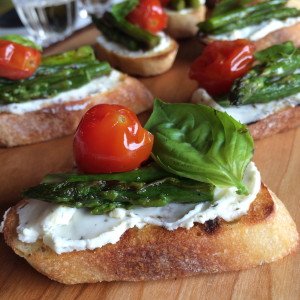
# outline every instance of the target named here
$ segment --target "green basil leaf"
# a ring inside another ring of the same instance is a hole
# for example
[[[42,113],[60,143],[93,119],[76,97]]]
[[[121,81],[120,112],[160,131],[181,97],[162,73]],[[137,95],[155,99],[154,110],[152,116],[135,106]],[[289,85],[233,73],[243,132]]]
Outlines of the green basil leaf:
[[[117,21],[122,20],[138,5],[139,1],[137,0],[129,0],[113,5],[113,6],[111,10],[112,15],[114,16]]]
[[[16,35],[10,34],[12,35],[8,35],[2,36],[1,35],[0,40],[8,40],[22,45],[28,47],[33,48],[39,51],[43,51],[42,50],[41,46],[40,46],[33,42],[29,39],[18,35]]]
[[[153,112],[145,126],[155,137],[152,156],[157,163],[166,170],[180,176],[212,184],[219,187],[230,187],[234,186],[238,189],[237,193],[244,194],[248,193],[247,189],[242,182],[244,172],[253,154],[254,146],[253,140],[246,126],[238,122],[227,114],[202,105],[183,103],[165,103],[156,99]]]
[[[275,45],[260,51],[254,53],[255,58],[261,62],[266,62],[270,63],[274,62],[276,63],[279,59],[286,58],[290,57],[298,51],[297,49],[291,41],[289,41],[284,43]]]

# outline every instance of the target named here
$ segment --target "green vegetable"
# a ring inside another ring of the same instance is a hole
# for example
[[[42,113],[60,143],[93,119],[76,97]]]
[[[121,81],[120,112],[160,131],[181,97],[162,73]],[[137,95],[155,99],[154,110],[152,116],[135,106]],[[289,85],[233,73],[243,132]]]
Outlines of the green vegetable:
[[[106,213],[117,207],[131,208],[134,205],[149,207],[164,206],[171,202],[180,203],[196,203],[213,200],[213,194],[214,188],[212,185],[188,179],[169,177],[147,183],[141,182],[105,181],[72,182],[52,183],[43,183],[25,190],[22,195],[24,197],[32,198],[54,203],[62,204],[68,206],[80,208],[84,207],[91,208],[91,213],[96,214],[101,214]]]
[[[296,72],[300,67],[300,51],[294,46],[292,42],[287,42],[282,44],[276,45],[255,53],[255,56],[260,63],[255,65],[251,70],[242,77],[235,81],[229,95],[230,104],[237,105],[256,103],[266,103],[274,100],[281,99],[296,94],[300,92],[300,75]]]
[[[0,80],[0,104],[17,103],[34,100],[35,99],[44,99],[52,97],[62,92],[81,87],[94,79],[109,73],[111,69],[110,65],[106,62],[100,62],[96,60],[93,51],[91,47],[83,47],[75,51],[69,51],[59,55],[50,56],[43,59],[42,65],[37,70],[34,76],[23,80],[13,81],[15,80]]]
[[[82,181],[80,182],[89,181],[98,181],[102,180],[106,181],[110,181],[114,180],[126,182],[143,182],[150,183],[148,182],[159,180],[164,178],[173,176],[173,175],[161,168],[155,163],[150,163],[150,164],[132,171],[119,173],[101,174],[52,174],[45,176],[43,182],[46,183],[55,183],[64,181],[67,182],[73,182]]]
[[[139,1],[137,0],[127,0],[116,4],[112,6],[111,13],[117,21],[123,21],[128,14],[139,4]]]
[[[163,168],[169,172],[184,177],[189,178],[203,182],[210,183],[219,187],[237,187],[239,194],[248,194],[247,189],[242,182],[244,171],[252,156],[254,147],[252,138],[245,125],[241,124],[225,113],[217,111],[212,108],[206,106],[183,103],[177,104],[168,104],[156,99],[154,106],[154,110],[145,126],[155,137],[152,156],[157,163]]]
[[[212,13],[212,17],[215,17],[231,11],[238,8],[243,7],[247,4],[253,2],[253,0],[223,0],[217,4],[214,9]]]
[[[118,43],[122,45],[130,50],[135,51],[142,49],[151,49],[158,45],[160,41],[160,37],[151,33],[146,30],[127,21],[125,18],[132,9],[134,9],[138,2],[137,0],[126,0],[113,6],[110,12],[106,11],[101,19],[97,18],[93,15],[93,22],[96,26],[104,35],[108,39]]]
[[[182,10],[182,9],[186,8],[186,4],[185,0],[172,0],[169,4],[168,6],[173,10],[178,11]]]
[[[249,6],[240,5],[240,3],[244,4],[244,1],[240,2],[234,1],[225,1],[220,3],[222,9],[217,9],[217,12],[214,12],[213,16],[205,21],[198,24],[198,26],[201,32],[207,34],[216,35],[221,34],[256,24],[262,23],[263,21],[271,19],[284,19],[290,17],[295,17],[300,15],[300,11],[294,8],[286,7],[285,8],[286,0],[269,0],[271,1],[263,2]],[[228,7],[238,7],[233,10],[227,10]]]
[[[2,36],[1,35],[0,40],[8,40],[22,45],[28,47],[33,48],[39,51],[42,51],[42,47],[33,42],[29,39],[18,35],[10,34],[12,35],[8,35]]]
[[[57,65],[63,65],[77,63],[75,64],[81,63],[85,63],[93,61],[95,61],[95,56],[93,48],[90,46],[83,46],[75,50],[71,50],[63,53],[42,58],[41,65],[45,66],[48,65],[52,66]]]

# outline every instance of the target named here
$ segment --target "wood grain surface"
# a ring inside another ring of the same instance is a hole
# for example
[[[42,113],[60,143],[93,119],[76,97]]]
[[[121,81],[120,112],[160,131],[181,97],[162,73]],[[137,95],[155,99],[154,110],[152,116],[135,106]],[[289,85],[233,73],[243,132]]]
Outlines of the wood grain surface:
[[[280,261],[245,271],[228,273],[196,276],[182,279],[132,283],[133,282],[117,282],[66,286],[48,279],[29,266],[26,261],[15,255],[10,248],[6,246],[1,235],[0,240],[0,299],[66,299],[99,299],[103,300],[112,299],[161,299],[165,300],[176,299],[261,299],[296,300],[300,299],[300,256],[299,251]],[[0,189],[0,217],[9,206],[16,203],[20,198],[20,193],[24,188],[38,183],[44,175],[48,173],[68,171],[73,165],[72,148],[72,135],[62,138],[43,143],[28,146],[9,149],[0,149],[0,176],[1,180]],[[300,178],[300,128],[256,142],[254,160],[261,172],[263,180],[279,197],[284,202],[300,229]],[[160,76],[145,79],[141,79],[154,95],[168,101],[180,102],[188,100],[192,92],[197,87],[195,83],[189,80],[187,76],[189,65],[199,52],[199,47],[194,40],[181,41],[179,54],[173,69]],[[84,44],[94,44],[98,31],[90,25],[88,28],[80,31],[62,43],[53,46],[45,51],[50,54],[71,49]],[[140,115],[140,119],[145,120],[148,114]]]

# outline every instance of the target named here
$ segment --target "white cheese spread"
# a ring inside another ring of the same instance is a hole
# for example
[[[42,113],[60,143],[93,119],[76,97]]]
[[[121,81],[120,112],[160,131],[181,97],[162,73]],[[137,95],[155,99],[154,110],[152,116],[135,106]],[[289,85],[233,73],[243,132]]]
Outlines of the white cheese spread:
[[[3,112],[18,114],[44,109],[53,104],[59,104],[72,101],[76,101],[88,98],[93,96],[99,93],[104,93],[118,86],[121,82],[119,80],[123,74],[113,69],[109,75],[105,75],[95,79],[79,88],[64,92],[61,93],[51,98],[45,99],[38,99],[21,103],[4,104],[0,105],[0,113]],[[72,103],[65,108],[68,110],[80,110],[85,108],[89,103],[87,100],[86,102],[79,104],[72,105]]]
[[[235,188],[216,188],[214,195],[214,201],[195,204],[180,204],[172,203],[164,207],[150,207],[148,208],[138,207],[128,210],[118,208],[105,215],[92,215],[85,209],[70,208],[41,201],[32,199],[28,201],[28,204],[18,210],[19,218],[19,226],[17,227],[18,239],[24,242],[32,243],[41,238],[45,244],[52,248],[55,252],[60,253],[90,249],[101,247],[109,243],[114,243],[118,242],[123,233],[127,230],[134,227],[141,228],[148,224],[161,226],[169,230],[174,230],[180,227],[188,229],[192,227],[195,222],[203,223],[208,220],[212,220],[219,217],[229,222],[238,218],[247,213],[250,206],[260,189],[261,181],[260,174],[252,161],[246,169],[243,181],[249,190],[249,195],[238,195]]]
[[[111,51],[120,55],[130,57],[149,57],[154,56],[163,51],[169,48],[171,43],[171,38],[163,32],[158,32],[157,35],[160,36],[160,43],[152,49],[148,51],[138,50],[139,51],[134,51],[130,50],[123,46],[107,39],[104,35],[99,35],[101,36],[97,37],[97,42],[104,46],[107,50]]]
[[[260,39],[264,37],[270,33],[283,28],[287,27],[292,26],[300,22],[300,17],[291,17],[284,20],[272,19],[263,22],[259,24],[254,25],[239,29],[234,30],[230,32],[218,35],[209,35],[209,37],[218,40],[224,40],[247,39],[251,41],[255,41]]]
[[[281,99],[272,101],[267,103],[263,103],[251,104],[237,106],[223,107],[213,100],[210,96],[205,90],[200,88],[193,93],[191,101],[194,103],[199,104],[210,106],[220,111],[226,112],[234,118],[240,122],[244,124],[248,124],[257,121],[277,112],[287,107],[294,107],[300,104],[300,93]]]

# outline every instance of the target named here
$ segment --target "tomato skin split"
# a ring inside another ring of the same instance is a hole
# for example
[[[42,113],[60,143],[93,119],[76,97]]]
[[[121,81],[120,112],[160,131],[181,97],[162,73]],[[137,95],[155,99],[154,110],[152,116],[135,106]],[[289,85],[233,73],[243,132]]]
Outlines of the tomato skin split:
[[[24,46],[11,41],[5,40],[0,40],[0,77],[7,78],[13,80],[18,80],[27,78],[33,75],[35,71],[38,67],[40,63],[41,57],[41,53],[36,49]]]
[[[82,172],[91,174],[102,173],[126,172],[137,168],[150,157],[154,139],[153,135],[142,127],[136,115],[127,108],[119,105],[100,104],[91,108],[83,117],[76,131],[74,138],[73,147],[75,160],[77,165]]]
[[[254,61],[254,54],[255,46],[250,42],[243,39],[232,41],[216,41],[207,46],[199,57],[192,62],[189,73],[189,77],[197,81],[200,87],[204,88],[212,96],[218,96],[227,93],[231,88],[234,80],[244,75],[251,67]]]

